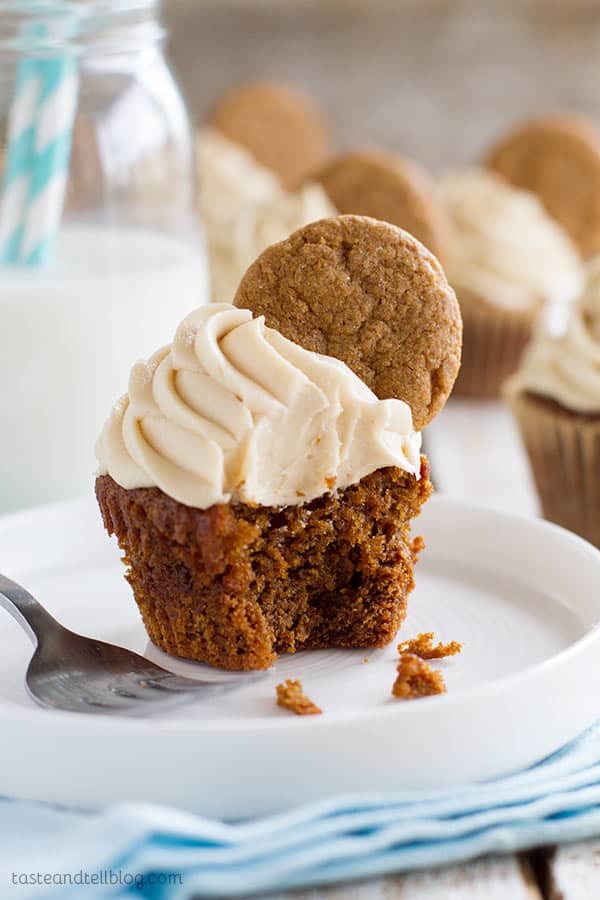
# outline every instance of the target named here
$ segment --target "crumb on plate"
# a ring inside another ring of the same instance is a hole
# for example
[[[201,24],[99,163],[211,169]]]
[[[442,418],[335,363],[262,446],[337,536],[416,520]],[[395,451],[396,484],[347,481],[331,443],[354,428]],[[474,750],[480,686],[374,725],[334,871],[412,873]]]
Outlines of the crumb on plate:
[[[404,653],[397,664],[397,676],[392,688],[392,693],[395,698],[410,700],[440,694],[446,692],[446,688],[442,674],[439,670],[435,670],[426,662],[414,654]]]
[[[433,646],[434,632],[427,632],[425,633],[419,633],[416,638],[409,639],[399,644],[397,648],[400,655],[405,654],[412,654],[424,660],[433,659],[440,659],[456,655],[462,651],[462,643],[455,641],[451,641],[446,644],[440,642]]]
[[[288,679],[284,683],[276,685],[277,699],[277,704],[282,707],[288,709],[297,715],[312,715],[321,714],[322,710],[317,706],[304,694],[301,682],[298,680],[292,680]]]
[[[413,540],[411,544],[411,551],[415,563],[418,559],[419,555],[425,548],[426,544],[425,540],[423,536],[416,536]]]

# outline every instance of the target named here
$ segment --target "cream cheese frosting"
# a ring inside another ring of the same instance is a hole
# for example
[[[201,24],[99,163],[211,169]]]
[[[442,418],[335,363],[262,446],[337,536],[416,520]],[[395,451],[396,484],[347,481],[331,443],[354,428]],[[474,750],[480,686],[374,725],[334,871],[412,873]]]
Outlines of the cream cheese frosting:
[[[585,414],[600,414],[600,256],[596,256],[588,265],[585,288],[574,306],[566,332],[557,338],[540,331],[526,352],[519,371],[509,382],[509,390],[524,390],[552,399],[574,412]]]
[[[123,488],[157,487],[182,504],[203,509],[229,500],[269,506],[299,505],[330,491],[346,487],[381,467],[396,466],[419,478],[421,437],[413,428],[411,410],[405,402],[395,399],[380,400],[355,374],[338,359],[307,351],[266,326],[263,317],[253,318],[251,311],[216,303],[193,312],[180,325],[171,346],[158,351],[146,362],[137,362],[131,373],[128,393],[115,405],[95,447],[101,474],[109,474]]]
[[[292,232],[313,221],[336,214],[335,210],[321,186],[309,183],[294,192],[285,191],[274,174],[261,167],[247,151],[228,140],[213,129],[205,128],[198,135],[198,151],[201,191],[201,210],[206,233],[211,273],[211,289],[213,300],[230,302],[246,269],[267,246],[284,239]]]
[[[472,169],[446,176],[439,185],[439,196],[450,218],[454,237],[445,267],[448,278],[463,303],[471,296],[496,307],[508,310],[526,310],[546,303],[569,302],[581,288],[582,268],[578,253],[565,232],[550,218],[537,198],[529,192],[517,190],[495,174],[482,169]],[[461,298],[461,289],[467,295]]]

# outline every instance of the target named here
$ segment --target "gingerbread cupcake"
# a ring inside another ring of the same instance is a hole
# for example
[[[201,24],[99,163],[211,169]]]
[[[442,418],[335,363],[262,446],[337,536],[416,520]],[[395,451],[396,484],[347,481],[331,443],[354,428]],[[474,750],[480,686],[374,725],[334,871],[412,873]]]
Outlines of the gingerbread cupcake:
[[[339,213],[366,216],[389,222],[408,231],[429,249],[444,264],[449,235],[449,229],[444,210],[436,197],[434,187],[427,173],[413,161],[380,149],[368,148],[346,152],[329,161],[323,168],[314,173],[311,178],[322,186]]]
[[[133,368],[127,395],[115,406],[99,440],[96,492],[107,531],[117,536],[128,569],[127,576],[151,640],[166,652],[228,669],[268,668],[278,654],[306,648],[382,646],[392,640],[404,617],[413,581],[413,567],[423,541],[411,537],[411,523],[431,492],[426,459],[420,455],[420,430],[444,403],[459,365],[461,328],[457,302],[436,260],[408,234],[387,224],[352,216],[317,222],[266,251],[246,273],[235,298],[252,306],[260,296],[268,312],[267,321],[251,309],[217,303],[192,313],[180,326],[171,345]],[[292,341],[267,324],[286,304],[297,307],[296,326],[307,339]],[[386,342],[380,323],[396,341],[394,361],[386,374],[370,332]],[[330,321],[341,291],[346,299],[342,341],[327,322],[325,299],[330,290]],[[335,351],[368,374],[375,390],[369,388]],[[301,273],[295,298],[288,287]],[[320,353],[310,348],[319,330]],[[305,297],[315,297],[313,310],[306,309]]]
[[[308,183],[294,191],[285,190],[274,173],[261,166],[248,150],[230,141],[215,129],[205,128],[199,132],[197,143],[200,191],[200,211],[206,237],[209,262],[212,301],[221,302],[231,299],[245,270],[261,251],[271,244],[284,238],[291,232],[312,221],[335,214],[335,210],[322,187],[315,183]]]
[[[517,369],[523,352],[533,333],[536,322],[544,310],[568,304],[581,285],[581,264],[577,251],[563,230],[550,218],[534,195],[515,189],[494,173],[474,169],[447,176],[440,185],[439,196],[449,216],[453,234],[445,266],[447,275],[459,299],[464,325],[463,361],[455,392],[468,396],[486,398],[497,397],[504,380]]]
[[[271,81],[251,81],[234,86],[216,103],[208,117],[208,124],[235,145],[244,148],[261,167],[274,173],[281,184],[288,189],[296,189],[310,172],[321,166],[330,154],[331,144],[329,129],[322,113],[310,97],[294,85]]]
[[[505,387],[505,395],[516,417],[529,458],[545,517],[579,534],[600,547],[600,257],[596,257],[589,265],[585,287],[573,310],[567,330],[562,336],[556,337],[540,332],[527,350],[519,372],[508,381]]]
[[[282,240],[293,231],[312,221],[335,215],[337,210],[317,183],[306,179],[307,173],[323,165],[330,152],[329,133],[321,113],[309,97],[292,85],[266,81],[254,81],[237,85],[220,98],[208,116],[205,126],[199,131],[197,141],[200,193],[200,212],[207,239],[212,301],[228,302],[232,297],[246,269],[259,253],[272,243]]]
[[[515,187],[530,191],[538,197],[548,212],[570,236],[585,260],[600,252],[600,132],[595,122],[579,114],[560,112],[530,120],[521,124],[500,139],[490,152],[486,161],[487,166],[498,173]]]

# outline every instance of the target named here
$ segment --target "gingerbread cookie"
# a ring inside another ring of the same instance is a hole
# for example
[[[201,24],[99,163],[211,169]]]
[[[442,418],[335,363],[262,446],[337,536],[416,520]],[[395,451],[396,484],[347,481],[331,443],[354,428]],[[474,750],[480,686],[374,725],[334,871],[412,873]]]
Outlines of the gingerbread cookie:
[[[536,193],[548,211],[563,227],[586,258],[600,251],[600,135],[591,123],[577,116],[562,114],[533,120],[514,131],[493,148],[486,161],[487,165],[517,187]]]
[[[335,207],[341,214],[354,214],[372,217],[399,226],[413,235],[442,261],[448,240],[449,227],[443,210],[438,203],[428,177],[424,170],[412,162],[385,152],[371,149],[349,152],[335,159],[313,175],[312,179],[321,183]]]
[[[209,123],[230,140],[248,149],[260,164],[276,173],[286,187],[297,187],[303,180],[307,172],[322,165],[329,154],[330,144],[328,131],[320,113],[308,98],[291,86],[266,82],[255,82],[236,87],[224,96],[213,111]]]
[[[265,317],[267,324],[310,350],[342,359],[381,398],[398,397],[411,406],[415,428],[420,430],[441,410],[454,384],[460,364],[462,325],[457,300],[436,258],[410,234],[392,225],[365,217],[348,215],[317,221],[293,233],[287,240],[269,247],[249,268],[240,284],[233,303]]]

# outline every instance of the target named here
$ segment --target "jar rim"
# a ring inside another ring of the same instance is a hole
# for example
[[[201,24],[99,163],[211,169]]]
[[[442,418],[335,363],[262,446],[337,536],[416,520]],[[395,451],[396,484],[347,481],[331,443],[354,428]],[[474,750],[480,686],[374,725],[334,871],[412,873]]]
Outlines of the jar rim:
[[[41,14],[62,17],[75,16],[79,19],[100,14],[113,14],[136,12],[160,6],[162,0],[4,0],[0,6],[0,18],[18,15],[27,18],[34,18]]]
[[[137,32],[138,42],[159,41],[164,37],[164,29],[159,23],[157,15],[162,0],[4,0],[0,4],[0,48],[7,51],[36,56],[54,54],[58,51],[68,54],[85,55],[89,48],[105,33],[127,30]],[[143,17],[147,14],[153,17],[149,20]],[[124,46],[132,45],[129,39]]]

